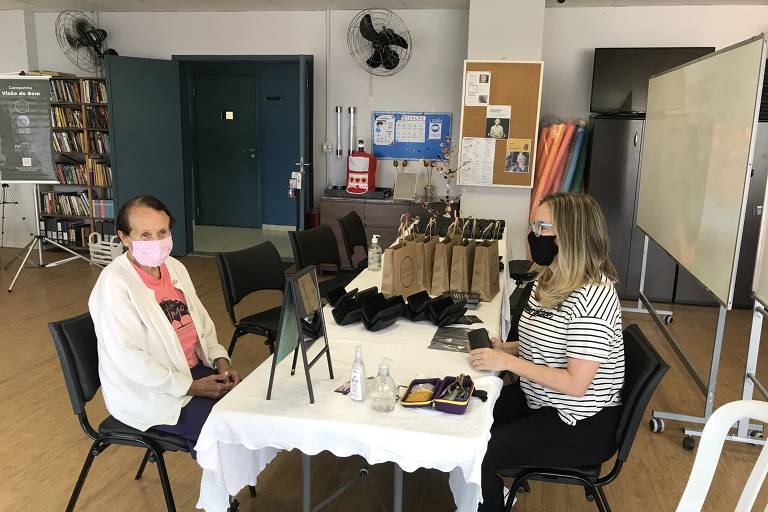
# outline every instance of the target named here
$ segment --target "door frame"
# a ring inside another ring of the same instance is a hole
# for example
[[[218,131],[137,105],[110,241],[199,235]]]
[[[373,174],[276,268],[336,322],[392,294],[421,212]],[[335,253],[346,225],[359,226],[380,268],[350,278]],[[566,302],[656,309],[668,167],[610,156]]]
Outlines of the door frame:
[[[184,181],[185,222],[186,226],[187,246],[189,251],[194,251],[193,220],[195,216],[195,187],[193,170],[194,156],[193,152],[195,132],[194,119],[192,115],[194,106],[192,92],[194,71],[197,66],[203,64],[255,64],[278,63],[295,63],[300,66],[305,62],[313,63],[313,55],[172,55],[171,60],[179,62],[180,67],[182,146]],[[313,114],[311,107],[306,112],[308,157],[311,158],[313,146]],[[261,190],[261,156],[257,160],[257,173],[260,192]],[[307,196],[308,204],[304,207],[309,210],[315,201],[312,193]],[[313,170],[310,165],[307,181],[313,183]],[[313,92],[312,80],[309,81],[310,106]],[[261,147],[260,132],[257,140],[259,153]],[[259,101],[257,95],[257,116],[260,115]],[[259,211],[258,224],[261,225],[261,211]]]

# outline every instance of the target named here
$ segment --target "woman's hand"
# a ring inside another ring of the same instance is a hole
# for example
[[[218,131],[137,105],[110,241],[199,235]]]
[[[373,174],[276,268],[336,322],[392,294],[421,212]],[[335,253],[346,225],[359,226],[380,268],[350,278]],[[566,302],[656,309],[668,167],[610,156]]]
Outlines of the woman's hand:
[[[186,395],[217,399],[225,395],[234,386],[229,377],[223,374],[215,374],[199,379],[195,380],[194,379]]]
[[[470,360],[474,369],[481,370],[500,371],[509,369],[510,358],[515,357],[508,354],[502,349],[494,349],[483,348],[470,351]]]
[[[497,337],[490,337],[491,344],[493,349],[497,350],[501,350],[508,354],[516,356],[518,353],[518,342],[503,342]]]
[[[219,374],[220,375],[227,377],[228,381],[232,383],[232,387],[236,386],[241,381],[241,377],[238,371],[232,368],[228,360],[223,358],[218,358],[214,363]]]

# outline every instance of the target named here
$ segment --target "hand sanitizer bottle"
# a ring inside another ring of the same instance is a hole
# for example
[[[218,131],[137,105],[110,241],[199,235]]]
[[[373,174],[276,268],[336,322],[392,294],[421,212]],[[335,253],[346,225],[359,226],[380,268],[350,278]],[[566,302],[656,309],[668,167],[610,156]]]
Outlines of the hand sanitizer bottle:
[[[366,397],[366,380],[365,369],[362,354],[362,348],[359,344],[355,350],[355,360],[353,364],[351,372],[349,397],[357,401],[363,401]]]
[[[385,358],[381,360],[378,369],[378,374],[372,384],[369,397],[373,410],[379,412],[390,412],[394,410],[397,399],[397,388],[393,379],[390,375],[390,371],[391,363],[389,359]]]
[[[378,242],[379,235],[374,234],[372,237],[371,244],[368,249],[368,269],[372,271],[379,271],[381,267],[382,249]]]

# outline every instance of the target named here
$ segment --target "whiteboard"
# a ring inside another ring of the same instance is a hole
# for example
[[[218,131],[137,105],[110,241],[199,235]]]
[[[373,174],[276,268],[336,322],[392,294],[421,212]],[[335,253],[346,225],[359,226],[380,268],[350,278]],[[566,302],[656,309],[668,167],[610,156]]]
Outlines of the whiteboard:
[[[764,66],[764,35],[760,36],[653,77],[649,82],[648,105],[641,159],[641,173],[638,204],[637,225],[687,270],[727,308],[731,308],[745,210]]]
[[[768,198],[768,186],[765,190],[766,194],[763,199],[763,208],[761,216],[761,225],[757,250],[757,254],[753,284],[752,289],[754,297],[765,307],[768,308],[768,268],[765,268],[768,263],[768,257],[765,253],[768,242],[768,209],[766,211]],[[758,134],[758,143],[755,148],[755,161],[758,166],[768,162],[768,135],[766,123],[760,123],[760,128]]]

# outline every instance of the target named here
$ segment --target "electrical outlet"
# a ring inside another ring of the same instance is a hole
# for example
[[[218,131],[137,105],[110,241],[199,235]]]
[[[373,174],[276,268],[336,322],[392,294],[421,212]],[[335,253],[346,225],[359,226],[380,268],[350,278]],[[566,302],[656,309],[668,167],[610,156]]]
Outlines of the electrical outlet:
[[[333,146],[330,142],[326,142],[322,144],[322,151],[326,153],[331,153],[333,150]]]

